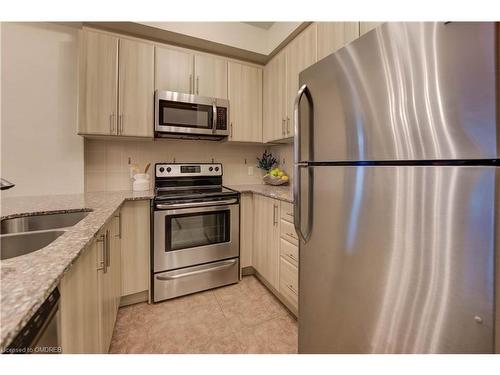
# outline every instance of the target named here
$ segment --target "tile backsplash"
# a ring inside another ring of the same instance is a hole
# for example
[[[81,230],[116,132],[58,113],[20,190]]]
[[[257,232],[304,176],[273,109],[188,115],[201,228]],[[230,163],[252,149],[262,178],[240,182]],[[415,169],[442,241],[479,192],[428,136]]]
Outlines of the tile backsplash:
[[[153,181],[154,164],[158,162],[221,162],[224,168],[223,183],[227,185],[234,184],[250,184],[261,183],[262,172],[256,168],[256,158],[261,155],[266,147],[262,145],[243,145],[224,142],[177,140],[164,139],[156,140],[111,140],[85,139],[85,191],[124,190],[131,190],[133,181],[130,177],[128,162],[130,158],[132,164],[138,164],[142,170],[148,162],[152,164],[148,173]],[[253,167],[253,175],[248,175],[248,167]],[[286,168],[287,172],[291,172],[291,159],[290,168]],[[290,160],[286,160],[287,165]]]

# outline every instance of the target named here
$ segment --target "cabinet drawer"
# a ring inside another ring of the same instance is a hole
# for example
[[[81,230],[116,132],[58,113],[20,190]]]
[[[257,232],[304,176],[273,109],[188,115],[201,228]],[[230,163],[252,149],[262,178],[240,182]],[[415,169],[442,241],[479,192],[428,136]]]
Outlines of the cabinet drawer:
[[[287,241],[283,239],[280,239],[280,255],[285,259],[295,266],[298,267],[298,247]]]
[[[281,239],[282,238],[290,242],[296,246],[298,246],[298,237],[297,235],[293,224],[285,220],[281,220],[280,230],[281,235]]]
[[[292,205],[291,203],[282,201],[281,204],[281,219],[282,219],[291,223],[293,223],[294,217],[293,203]]]
[[[298,306],[298,269],[284,258],[280,258],[280,293],[286,298],[297,308]]]

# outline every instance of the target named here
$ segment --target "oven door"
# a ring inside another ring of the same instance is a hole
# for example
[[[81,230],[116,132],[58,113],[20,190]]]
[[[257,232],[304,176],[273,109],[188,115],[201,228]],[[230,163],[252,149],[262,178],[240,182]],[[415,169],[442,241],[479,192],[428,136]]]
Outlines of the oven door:
[[[167,91],[157,91],[155,95],[155,131],[162,133],[191,134],[198,135],[228,135],[227,125],[220,123],[219,118],[223,113],[224,107],[219,107],[222,100],[212,98]]]
[[[176,209],[156,210],[154,214],[154,272],[160,272],[239,256],[239,204],[231,204],[214,206]]]

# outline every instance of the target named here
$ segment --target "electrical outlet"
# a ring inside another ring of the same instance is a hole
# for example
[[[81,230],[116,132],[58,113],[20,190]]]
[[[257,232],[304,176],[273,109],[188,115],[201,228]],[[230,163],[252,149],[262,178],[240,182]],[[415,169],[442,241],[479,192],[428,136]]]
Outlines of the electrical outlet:
[[[254,170],[253,166],[248,166],[247,169],[248,176],[253,176],[254,174]]]

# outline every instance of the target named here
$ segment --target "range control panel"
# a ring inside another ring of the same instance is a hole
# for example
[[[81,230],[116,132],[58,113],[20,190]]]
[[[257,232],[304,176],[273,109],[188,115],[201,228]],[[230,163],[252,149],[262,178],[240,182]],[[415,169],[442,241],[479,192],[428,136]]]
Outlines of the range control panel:
[[[218,163],[197,164],[195,163],[184,163],[166,164],[160,163],[162,164],[156,164],[156,171],[155,169],[156,176],[161,178],[166,177],[182,177],[199,176],[197,177],[206,176],[222,176],[222,164]]]

